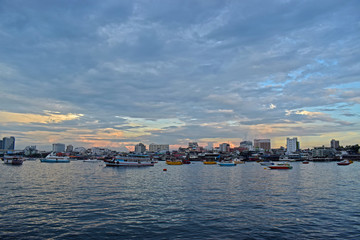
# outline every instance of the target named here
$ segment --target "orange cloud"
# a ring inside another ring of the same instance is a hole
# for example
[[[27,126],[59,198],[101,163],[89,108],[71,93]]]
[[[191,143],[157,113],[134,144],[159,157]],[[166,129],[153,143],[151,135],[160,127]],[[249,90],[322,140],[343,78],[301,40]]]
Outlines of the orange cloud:
[[[0,111],[0,123],[15,123],[13,122],[22,123],[42,123],[46,124],[51,123],[59,123],[65,121],[78,119],[84,115],[82,114],[72,114],[74,113],[63,114],[53,113],[49,112],[43,115],[39,114],[23,113],[16,113],[10,112]]]

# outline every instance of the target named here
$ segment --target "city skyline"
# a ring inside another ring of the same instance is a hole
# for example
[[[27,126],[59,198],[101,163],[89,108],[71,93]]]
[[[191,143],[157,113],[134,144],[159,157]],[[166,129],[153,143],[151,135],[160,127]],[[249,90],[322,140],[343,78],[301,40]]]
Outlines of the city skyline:
[[[201,145],[228,143],[237,147],[242,140],[271,139],[271,149],[286,145],[286,138],[297,137],[304,149],[323,145],[328,146],[333,138],[339,141],[341,146],[359,144],[360,88],[359,80],[360,44],[360,16],[358,12],[360,2],[323,0],[317,1],[220,1],[124,1],[88,2],[85,6],[75,2],[17,1],[2,1],[0,5],[0,42],[2,46],[0,58],[0,137],[16,136],[16,149],[35,144],[39,149],[50,148],[53,143],[89,147],[105,147],[117,150],[126,148],[131,149],[138,143],[169,144],[172,150],[185,145],[189,142],[197,142]]]

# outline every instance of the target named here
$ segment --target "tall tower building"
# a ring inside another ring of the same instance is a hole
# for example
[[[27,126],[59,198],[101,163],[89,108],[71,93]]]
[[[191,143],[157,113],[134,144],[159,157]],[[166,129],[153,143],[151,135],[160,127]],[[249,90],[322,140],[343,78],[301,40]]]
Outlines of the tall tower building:
[[[52,148],[53,146],[52,151],[55,152],[65,152],[65,144],[59,143],[54,143],[56,144],[52,144]]]
[[[140,143],[136,145],[135,146],[135,153],[144,153],[146,150],[146,146],[144,144]]]
[[[219,151],[222,152],[230,152],[230,145],[227,143],[223,143],[219,145]]]
[[[68,145],[66,148],[66,152],[72,152],[74,148],[73,147],[72,145]]]
[[[15,148],[15,137],[11,136],[12,137],[4,137],[2,143],[2,149],[7,150],[14,150]]]
[[[149,146],[149,151],[152,152],[167,151],[169,151],[169,144],[157,144],[151,143]]]
[[[339,141],[334,139],[332,139],[330,143],[331,148],[335,148],[333,149],[339,148]]]
[[[254,139],[254,148],[263,149],[268,151],[271,150],[271,140],[269,139]]]
[[[295,153],[298,149],[299,151],[300,146],[299,142],[298,142],[296,137],[292,138],[287,138],[287,150],[286,154],[288,154]]]

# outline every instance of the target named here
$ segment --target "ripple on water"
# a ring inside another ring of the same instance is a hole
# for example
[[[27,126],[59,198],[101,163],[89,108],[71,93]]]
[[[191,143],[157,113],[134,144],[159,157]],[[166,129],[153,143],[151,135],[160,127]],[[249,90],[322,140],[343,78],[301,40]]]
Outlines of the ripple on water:
[[[100,164],[88,164],[79,161],[68,164],[45,164],[34,161],[24,163],[22,167],[0,166],[0,202],[1,206],[0,225],[0,239],[234,239],[358,239],[360,230],[360,213],[357,202],[360,197],[358,172],[360,164],[356,162],[346,169],[341,169],[332,163],[312,163],[306,166],[296,163],[291,171],[267,171],[257,163],[248,163],[229,168],[223,168],[216,166],[208,166],[198,163],[181,166],[165,166],[169,170],[164,173],[165,163],[161,162],[150,168],[108,168]]]

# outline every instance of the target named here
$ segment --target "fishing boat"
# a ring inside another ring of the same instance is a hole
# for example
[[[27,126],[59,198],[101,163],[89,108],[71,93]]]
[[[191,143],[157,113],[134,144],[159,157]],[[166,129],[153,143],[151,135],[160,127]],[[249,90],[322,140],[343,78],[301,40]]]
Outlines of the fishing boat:
[[[82,161],[85,162],[89,162],[93,163],[96,162],[100,162],[100,160],[96,159],[86,159]]]
[[[191,164],[191,161],[187,159],[183,159],[182,162],[184,164]]]
[[[18,165],[22,165],[23,163],[23,159],[19,156],[5,155],[3,159],[5,164]]]
[[[239,164],[243,164],[246,162],[237,158],[236,157],[233,161],[234,163]]]
[[[166,164],[171,165],[183,165],[183,162],[180,160],[166,160]]]
[[[292,166],[288,163],[279,163],[274,165],[268,166],[268,168],[273,169],[292,169]]]
[[[220,161],[219,166],[237,166],[235,165],[237,164],[232,161],[223,161],[225,162],[221,162]]]
[[[69,163],[70,161],[69,157],[65,156],[58,155],[52,152],[53,153],[51,153],[44,158],[40,159],[41,162],[50,163]]]
[[[106,166],[115,167],[139,167],[150,166],[154,166],[154,162],[150,160],[152,159],[151,158],[145,155],[141,155],[143,156],[118,156],[114,158],[110,161],[106,161]]]
[[[338,161],[337,165],[349,165],[353,162],[348,160],[343,160],[339,162]]]
[[[274,163],[269,161],[264,161],[259,163],[261,164],[259,165],[266,166],[270,166],[274,165]]]
[[[211,165],[212,164],[217,164],[217,162],[213,160],[207,160],[203,161],[203,164]]]

